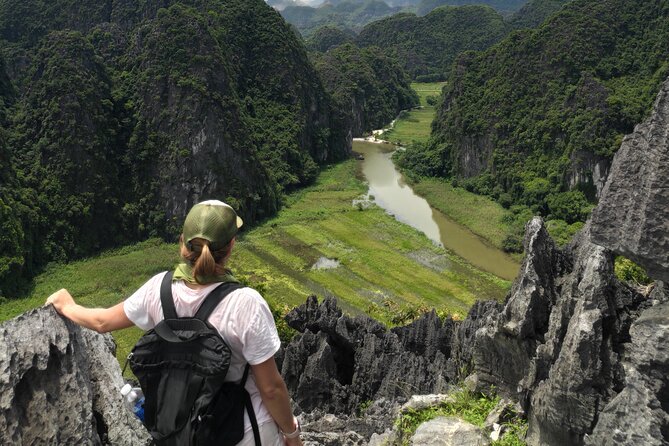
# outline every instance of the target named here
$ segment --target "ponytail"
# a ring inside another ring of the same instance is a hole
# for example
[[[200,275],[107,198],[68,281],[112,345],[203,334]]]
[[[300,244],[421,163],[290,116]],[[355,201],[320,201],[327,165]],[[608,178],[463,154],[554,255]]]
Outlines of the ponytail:
[[[181,245],[180,250],[181,257],[191,265],[194,279],[199,282],[198,277],[209,277],[225,273],[225,262],[229,255],[233,245],[233,241],[229,242],[226,246],[216,251],[211,252],[208,240],[200,239],[195,239],[190,242],[190,249],[183,241],[183,235],[180,240]]]
[[[216,276],[217,272],[217,265],[215,260],[209,248],[209,244],[210,243],[206,242],[201,245],[202,246],[201,251],[195,262],[193,266],[193,275],[195,279],[199,282],[198,277]]]

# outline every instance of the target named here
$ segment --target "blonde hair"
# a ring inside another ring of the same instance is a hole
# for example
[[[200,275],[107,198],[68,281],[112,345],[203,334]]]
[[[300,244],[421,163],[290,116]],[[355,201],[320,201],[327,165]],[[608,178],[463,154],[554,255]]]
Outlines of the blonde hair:
[[[199,283],[198,277],[203,277],[219,275],[226,272],[225,264],[232,248],[233,242],[232,240],[222,248],[215,251],[211,251],[209,245],[210,242],[204,239],[196,238],[190,241],[190,244],[193,249],[189,249],[183,241],[183,236],[180,237],[180,254],[183,259],[189,263],[192,268],[194,278]]]

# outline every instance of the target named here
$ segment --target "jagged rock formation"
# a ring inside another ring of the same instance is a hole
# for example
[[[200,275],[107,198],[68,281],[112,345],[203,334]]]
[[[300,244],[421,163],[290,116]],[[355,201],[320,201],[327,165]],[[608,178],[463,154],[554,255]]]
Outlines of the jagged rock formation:
[[[669,149],[669,79],[663,85],[656,100],[653,112],[643,123],[636,126],[633,133],[625,137],[613,161],[610,176],[616,181],[609,181],[603,190],[599,205],[593,212],[592,236],[595,243],[608,247],[644,266],[650,276],[665,281],[669,281]]]
[[[589,227],[585,228],[565,251],[558,250],[546,232],[542,221],[537,218],[528,223],[525,245],[527,255],[503,312],[491,319],[491,323],[477,333],[474,357],[475,369],[481,389],[492,384],[501,392],[520,400],[529,416],[528,444],[581,444],[596,424],[601,407],[613,398],[624,386],[625,370],[621,359],[626,351],[631,325],[652,302],[617,280],[613,273],[613,253],[589,242]]]
[[[667,253],[669,238],[668,212],[669,196],[667,131],[669,124],[668,79],[659,94],[652,115],[629,136],[616,156],[601,202],[592,219],[565,250],[558,250],[546,233],[541,220],[536,218],[528,224],[525,242],[526,258],[503,311],[477,332],[474,356],[475,369],[480,385],[493,384],[502,392],[518,398],[528,414],[528,444],[571,445],[633,444],[664,445],[669,443],[669,358],[666,341],[669,337],[669,296],[661,281],[647,297],[618,281],[613,273],[614,252],[628,256],[645,266],[653,278],[664,279],[669,276]],[[605,247],[595,245],[590,238]]]
[[[343,314],[333,298],[327,298],[319,305],[316,297],[310,297],[304,305],[294,310],[286,317],[290,326],[301,332],[285,349],[282,367],[282,373],[295,401],[303,411],[318,410],[331,413],[355,413],[362,403],[383,398],[393,401],[404,401],[414,394],[443,392],[456,376],[459,369],[449,358],[470,355],[462,345],[453,346],[454,333],[457,323],[449,319],[442,321],[434,312],[426,314],[408,326],[389,330],[370,318],[361,316],[353,318]],[[483,319],[470,319],[466,326],[469,333],[474,333],[477,323],[482,323]],[[463,333],[465,340],[471,336]]]
[[[669,374],[669,303],[665,302],[648,309],[634,322],[630,330],[631,341],[627,353],[627,359],[623,364],[626,373],[625,386],[622,391],[605,406],[599,415],[599,419],[592,433],[585,440],[585,445],[617,445],[624,444],[665,445],[669,443],[669,386],[666,379]]]
[[[112,353],[115,347],[110,335],[101,335],[64,320],[50,307],[33,310],[0,325],[0,444],[29,445],[37,444],[100,445],[106,444],[136,446],[149,443],[150,436],[139,421],[124,405],[120,392],[123,382],[119,365]]]

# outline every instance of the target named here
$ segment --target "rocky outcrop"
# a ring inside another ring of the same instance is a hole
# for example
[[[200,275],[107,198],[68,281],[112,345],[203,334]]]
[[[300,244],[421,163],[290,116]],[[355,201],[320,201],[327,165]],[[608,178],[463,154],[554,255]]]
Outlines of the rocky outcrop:
[[[103,445],[107,444],[135,446],[149,443],[149,435],[137,418],[124,405],[120,392],[123,382],[121,371],[113,353],[115,347],[110,335],[101,335],[64,320],[50,307],[33,310],[0,325],[0,444],[31,445],[36,444]]]
[[[397,405],[410,390],[414,394],[438,392],[448,388],[450,383],[463,378],[462,372],[474,371],[465,382],[486,393],[493,385],[496,392],[519,402],[530,423],[526,442],[531,445],[637,444],[653,437],[658,445],[668,441],[667,395],[669,362],[665,342],[669,334],[667,294],[660,283],[648,297],[616,279],[613,270],[614,252],[590,242],[590,224],[564,249],[557,248],[538,217],[526,226],[525,248],[527,257],[504,305],[492,302],[478,302],[464,321],[439,320],[433,312],[407,326],[388,330],[368,318],[345,316],[329,298],[319,305],[314,297],[287,317],[291,326],[302,332],[286,349],[283,372],[296,403],[305,411],[319,410],[313,419],[322,419],[325,413],[356,414],[365,401],[383,398],[391,412],[369,424],[360,423],[360,418],[347,418],[346,428],[378,443],[392,423],[392,418],[402,410]],[[341,426],[306,423],[319,433],[348,432]]]
[[[655,382],[655,391],[630,375],[626,358],[635,344],[629,340],[635,324],[643,320],[648,311],[655,311],[654,302],[617,280],[613,273],[613,252],[589,242],[590,225],[586,227],[566,249],[558,250],[546,233],[541,220],[537,218],[528,223],[525,242],[526,258],[503,311],[492,317],[489,324],[477,332],[474,354],[475,371],[481,389],[494,385],[498,391],[521,401],[529,420],[528,444],[547,445],[582,445],[598,426],[602,409],[630,384],[633,388],[640,385],[656,398],[660,398],[661,382]],[[622,417],[630,422],[626,432],[632,437],[642,435],[646,428],[635,421],[631,413],[616,413],[618,423]],[[659,323],[656,327],[658,340],[669,334],[668,327]],[[655,347],[649,345],[645,353],[639,353],[647,363]],[[653,411],[654,405],[651,398],[641,410]],[[654,419],[661,420],[667,414],[661,411]],[[661,422],[653,427],[660,431]],[[641,358],[632,361],[644,362]]]
[[[631,339],[624,363],[625,375],[625,387],[603,408],[592,434],[586,438],[585,444],[594,446],[627,444],[642,444],[650,446],[669,444],[669,383],[667,377],[669,373],[669,301],[647,309],[633,324],[630,330]]]
[[[625,137],[622,144],[613,161],[609,180],[605,186],[598,206],[593,212],[591,233],[593,241],[631,259],[645,267],[650,277],[669,282],[669,149],[669,78],[664,84],[656,100],[653,111],[646,121],[636,126],[633,133]]]
[[[301,332],[285,349],[282,367],[282,373],[296,403],[305,411],[318,410],[331,413],[355,413],[362,404],[384,398],[391,401],[404,401],[414,394],[439,393],[447,389],[450,382],[456,378],[459,368],[448,361],[454,349],[452,344],[457,323],[449,319],[443,321],[433,312],[426,314],[408,326],[389,330],[374,320],[361,316],[353,318],[343,314],[333,298],[327,298],[320,305],[315,297],[310,297],[306,304],[293,310],[287,317],[289,325]],[[458,355],[467,356],[458,346]],[[468,324],[468,330],[474,331],[474,327]]]

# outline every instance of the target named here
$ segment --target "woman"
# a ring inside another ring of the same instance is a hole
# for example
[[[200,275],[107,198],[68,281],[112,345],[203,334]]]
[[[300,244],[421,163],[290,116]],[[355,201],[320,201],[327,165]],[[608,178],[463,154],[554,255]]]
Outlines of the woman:
[[[245,386],[251,397],[260,431],[262,445],[301,445],[299,425],[291,410],[286,386],[277,368],[274,357],[280,346],[280,340],[268,305],[258,292],[250,288],[240,288],[233,291],[218,305],[209,318],[209,323],[217,329],[232,351],[232,357],[226,380],[240,382],[246,363],[251,364],[251,372]],[[235,242],[235,237],[242,221],[230,206],[218,200],[210,200],[194,205],[186,218],[180,240],[181,263],[175,268],[172,286],[172,293],[178,317],[192,317],[210,292],[221,282],[236,281],[225,266]],[[80,325],[103,333],[136,325],[145,331],[152,328],[163,319],[160,297],[160,284],[166,272],[154,276],[125,301],[107,309],[89,309],[76,304],[69,292],[63,289],[49,296],[46,304],[52,304],[59,313]],[[249,420],[246,414],[244,439],[238,445],[254,445],[254,439]]]

